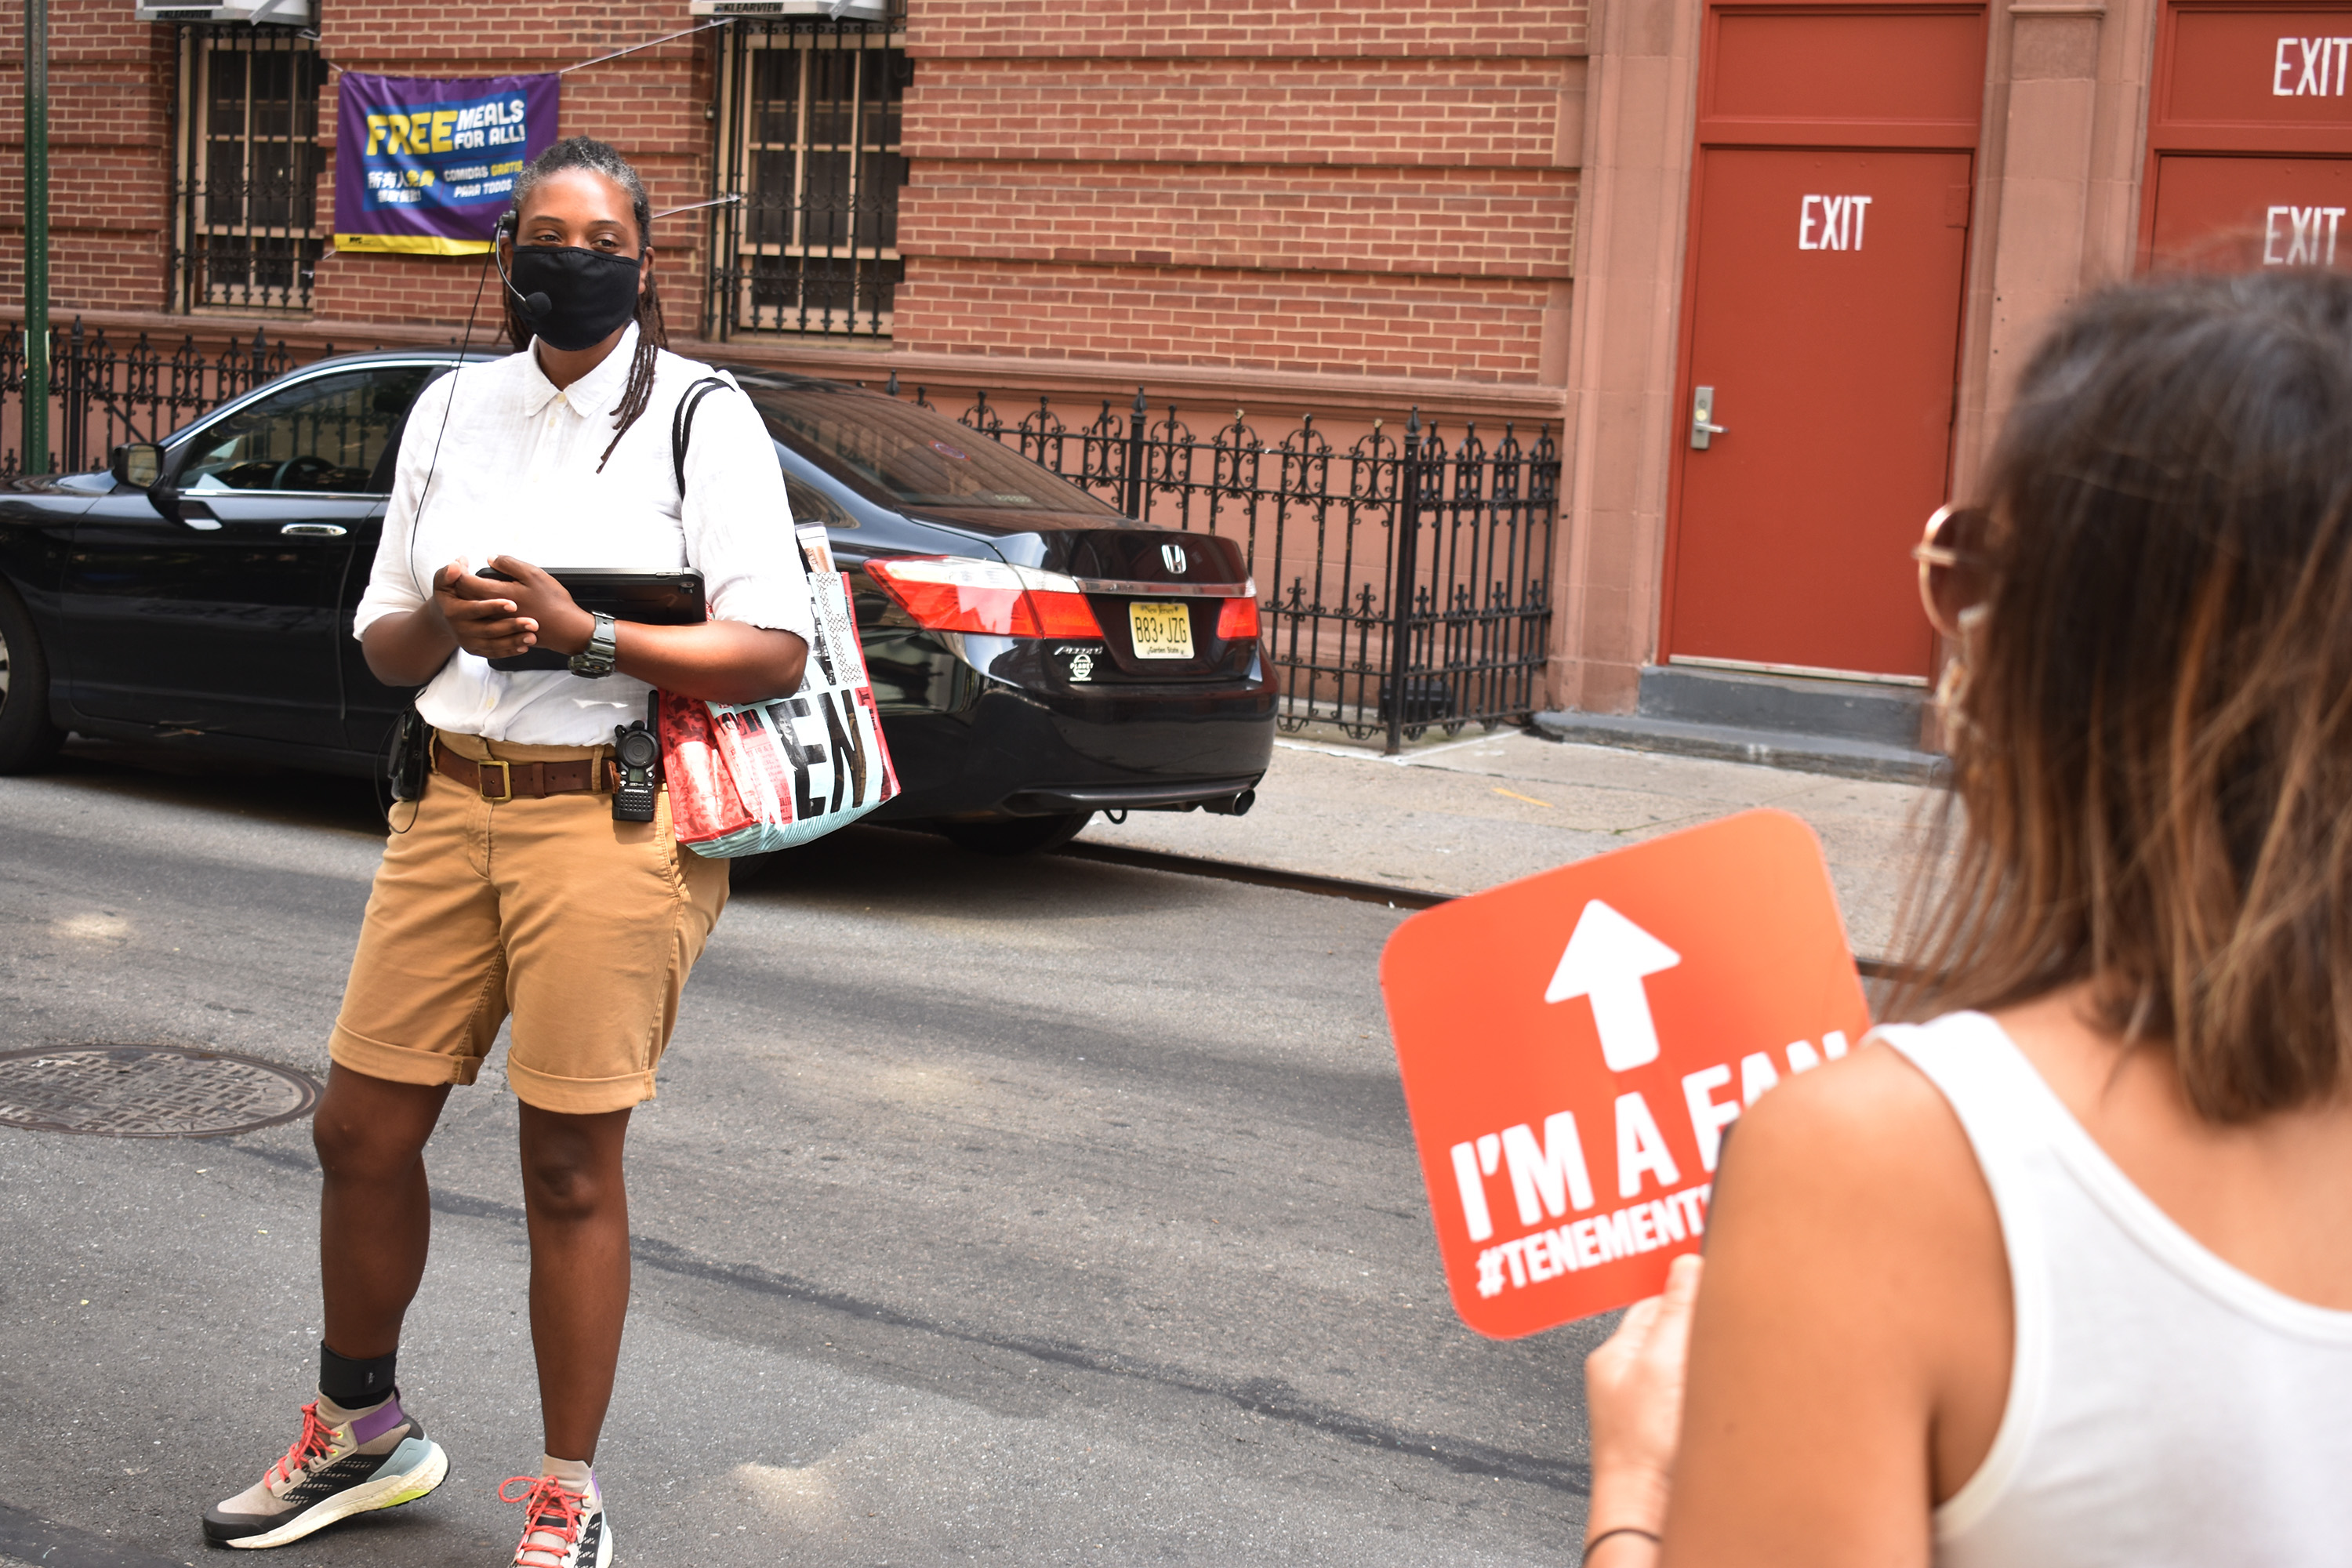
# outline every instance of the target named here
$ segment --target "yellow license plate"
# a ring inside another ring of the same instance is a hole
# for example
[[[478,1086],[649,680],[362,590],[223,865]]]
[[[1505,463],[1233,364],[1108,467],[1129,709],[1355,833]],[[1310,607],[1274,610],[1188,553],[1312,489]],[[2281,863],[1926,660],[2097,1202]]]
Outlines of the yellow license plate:
[[[1194,655],[1189,607],[1182,603],[1132,603],[1129,611],[1134,655],[1139,658],[1192,658]]]

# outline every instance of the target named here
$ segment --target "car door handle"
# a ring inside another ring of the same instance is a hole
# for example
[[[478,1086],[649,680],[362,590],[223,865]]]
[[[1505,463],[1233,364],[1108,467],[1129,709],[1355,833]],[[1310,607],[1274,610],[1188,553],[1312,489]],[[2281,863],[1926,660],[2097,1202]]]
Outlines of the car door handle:
[[[341,525],[311,522],[296,522],[284,524],[279,531],[282,536],[337,538],[347,535],[347,529]]]

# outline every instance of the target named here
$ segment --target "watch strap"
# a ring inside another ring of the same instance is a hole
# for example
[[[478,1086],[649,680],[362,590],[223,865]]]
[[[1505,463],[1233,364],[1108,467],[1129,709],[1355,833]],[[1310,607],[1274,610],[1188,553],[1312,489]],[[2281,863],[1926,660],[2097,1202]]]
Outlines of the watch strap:
[[[615,618],[608,614],[597,611],[593,614],[592,632],[587,647],[583,651],[570,658],[567,665],[572,674],[591,679],[602,678],[613,674],[617,652]]]

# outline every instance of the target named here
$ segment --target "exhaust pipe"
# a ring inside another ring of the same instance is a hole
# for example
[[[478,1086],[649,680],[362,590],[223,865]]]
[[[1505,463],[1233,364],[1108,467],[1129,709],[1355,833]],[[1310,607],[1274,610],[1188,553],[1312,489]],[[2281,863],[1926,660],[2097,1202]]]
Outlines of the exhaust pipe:
[[[1201,802],[1201,809],[1209,814],[1239,817],[1246,815],[1255,803],[1255,794],[1253,788],[1229,797],[1222,797]]]

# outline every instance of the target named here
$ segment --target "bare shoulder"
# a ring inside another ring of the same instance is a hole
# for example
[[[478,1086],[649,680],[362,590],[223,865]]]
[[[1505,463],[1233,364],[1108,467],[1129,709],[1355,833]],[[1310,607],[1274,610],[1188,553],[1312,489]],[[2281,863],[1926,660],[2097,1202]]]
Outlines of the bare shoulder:
[[[1736,1184],[1797,1183],[1847,1190],[1859,1198],[1901,1199],[1904,1194],[1981,1184],[1972,1152],[1956,1114],[1934,1084],[1895,1048],[1874,1039],[1842,1059],[1795,1077],[1764,1096],[1741,1118],[1726,1163],[1736,1171]]]
[[[1883,1516],[1862,1532],[1908,1555],[1927,1509],[1957,1489],[1988,1452],[2006,1397],[2011,1328],[2008,1267],[1997,1211],[1960,1121],[1934,1084],[1895,1048],[1874,1040],[1843,1059],[1780,1083],[1748,1110],[1727,1145],[1710,1212],[1707,1263],[1694,1352],[1694,1405],[1726,1422],[1774,1399],[1788,1402],[1776,1436],[1805,1453],[1842,1452],[1850,1465],[1895,1465],[1881,1479],[1907,1502],[1902,1522]],[[1797,1488],[1758,1428],[1723,1457]],[[1808,1529],[1859,1527],[1826,1495],[1801,1509]]]

